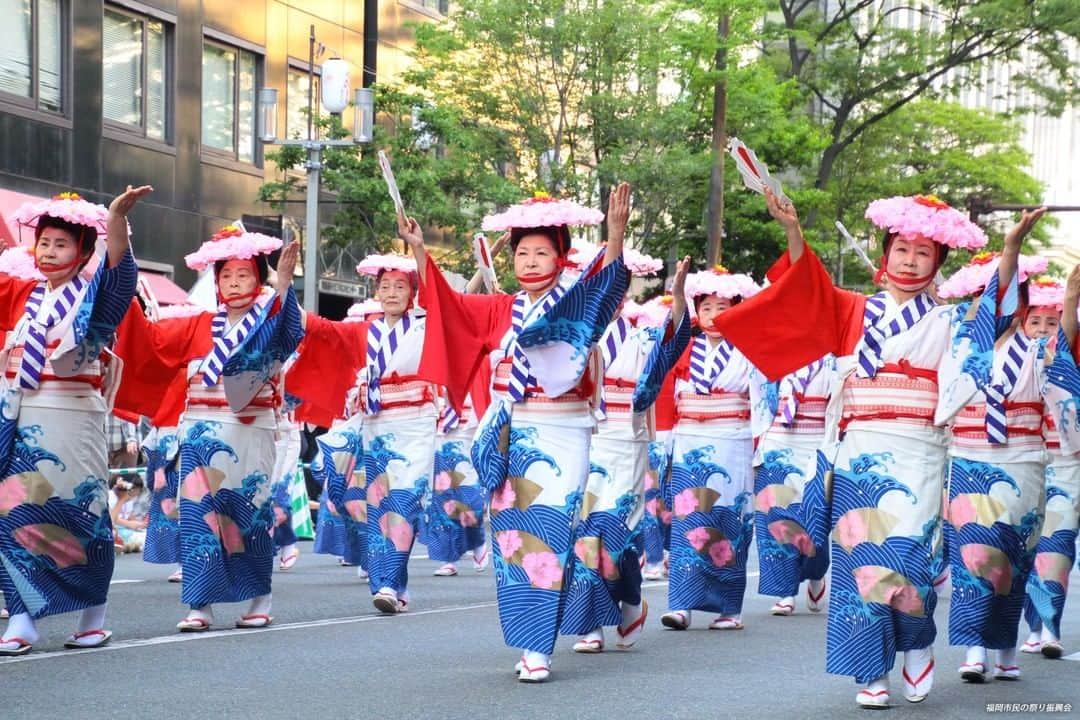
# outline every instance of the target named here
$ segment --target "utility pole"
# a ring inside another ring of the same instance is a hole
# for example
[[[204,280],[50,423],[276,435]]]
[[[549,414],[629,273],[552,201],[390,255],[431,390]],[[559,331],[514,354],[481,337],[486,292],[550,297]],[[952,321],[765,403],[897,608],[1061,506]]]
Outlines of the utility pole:
[[[724,202],[724,169],[727,143],[726,122],[727,96],[726,89],[727,45],[730,18],[726,12],[720,17],[717,28],[718,40],[714,66],[718,74],[714,89],[712,141],[712,164],[709,189],[706,262],[708,267],[712,267],[721,261],[722,255]]]

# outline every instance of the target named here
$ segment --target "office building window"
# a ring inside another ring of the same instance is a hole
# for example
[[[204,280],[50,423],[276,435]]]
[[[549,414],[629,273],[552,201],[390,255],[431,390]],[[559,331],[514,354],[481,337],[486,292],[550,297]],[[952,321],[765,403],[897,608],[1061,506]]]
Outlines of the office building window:
[[[51,112],[63,112],[65,47],[67,38],[65,8],[62,0],[0,0],[0,94],[17,97],[20,103]]]
[[[103,21],[103,112],[105,120],[126,126],[151,139],[166,141],[170,103],[170,40],[171,28],[161,21],[106,8]]]
[[[202,144],[204,148],[229,155],[243,162],[254,163],[256,158],[256,98],[258,58],[254,53],[228,46],[204,41],[202,64]]]
[[[286,100],[287,106],[286,129],[288,138],[307,139],[307,119],[309,74],[306,69],[289,67],[287,78],[287,95]],[[321,116],[325,118],[329,113],[321,103],[321,79],[317,68],[313,78],[313,101],[314,109],[313,122]],[[320,137],[319,129],[313,125],[312,131],[315,138]]]

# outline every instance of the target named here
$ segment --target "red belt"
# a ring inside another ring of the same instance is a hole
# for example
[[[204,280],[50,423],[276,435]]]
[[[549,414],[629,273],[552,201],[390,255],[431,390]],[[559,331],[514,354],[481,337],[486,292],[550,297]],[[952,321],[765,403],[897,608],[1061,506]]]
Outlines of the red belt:
[[[881,372],[905,375],[911,379],[925,379],[937,383],[938,381],[938,374],[936,370],[916,367],[911,364],[908,360],[904,359],[897,363],[884,364],[877,372]]]
[[[100,375],[80,375],[69,377],[62,377],[51,374],[42,373],[39,379],[40,383],[55,381],[62,382],[77,382],[87,384],[94,388],[99,390],[103,387],[104,377]],[[17,377],[17,373],[13,371],[8,371],[5,376],[12,380]]]
[[[632,380],[627,380],[620,378],[609,378],[605,377],[604,382],[604,387],[611,387],[627,389],[632,389],[636,388],[636,382]]]
[[[208,397],[203,398],[195,397],[188,400],[189,405],[223,408],[229,406],[228,400],[224,398]],[[250,401],[245,407],[266,408],[276,408],[279,403],[279,399],[276,395],[268,398],[256,398]]]

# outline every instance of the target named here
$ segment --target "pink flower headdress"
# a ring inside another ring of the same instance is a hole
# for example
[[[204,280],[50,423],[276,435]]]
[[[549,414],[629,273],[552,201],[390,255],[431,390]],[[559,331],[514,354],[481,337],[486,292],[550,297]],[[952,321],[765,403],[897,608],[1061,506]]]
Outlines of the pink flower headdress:
[[[105,237],[107,233],[108,208],[103,205],[88,202],[74,192],[65,192],[46,200],[26,202],[15,211],[13,217],[20,225],[36,230],[40,218],[44,216],[54,217],[68,222],[93,228],[100,237]]]
[[[245,260],[271,253],[281,248],[283,244],[282,239],[259,233],[246,231],[230,224],[220,230],[200,246],[199,250],[185,256],[185,262],[189,268],[200,271],[213,266],[216,262],[231,260]]]
[[[512,206],[503,212],[485,217],[482,222],[482,230],[490,232],[524,228],[600,225],[605,215],[600,211],[585,207],[570,200],[556,199],[544,192],[537,192],[534,197]]]
[[[758,292],[760,288],[748,275],[739,273],[733,274],[720,264],[712,269],[693,273],[687,276],[685,288],[688,305],[693,309],[695,297],[715,295],[721,298],[732,299],[736,297],[749,298]]]
[[[638,327],[660,327],[667,319],[673,304],[673,295],[662,295],[653,298],[637,306],[636,313],[634,320]]]
[[[356,266],[356,272],[361,275],[376,277],[383,271],[399,271],[408,274],[417,274],[417,265],[414,257],[409,255],[390,254],[373,254],[366,257]]]
[[[363,302],[355,303],[348,308],[347,315],[343,322],[361,322],[365,320],[370,316],[376,314],[381,314],[383,311],[381,303],[371,297]]]
[[[635,249],[624,247],[623,252],[623,262],[633,277],[644,277],[653,275],[662,270],[664,266],[663,261],[643,253]],[[579,274],[593,262],[597,256],[606,251],[606,245],[582,244],[584,245],[572,247],[568,254],[565,271],[570,274]]]
[[[1065,292],[1065,286],[1059,281],[1053,278],[1042,276],[1031,280],[1028,287],[1029,301],[1029,307],[1056,307],[1059,311],[1063,309]]]
[[[40,281],[45,280],[45,276],[38,270],[33,253],[29,246],[24,244],[9,248],[0,253],[0,274],[5,274],[18,279]]]
[[[901,196],[876,200],[870,203],[864,216],[878,227],[904,238],[921,236],[954,249],[979,249],[987,244],[987,238],[984,232],[965,215],[934,196],[917,195],[912,197]]]
[[[974,256],[970,263],[959,269],[938,288],[939,298],[948,299],[971,296],[983,290],[1000,264],[1001,254],[996,252],[983,252]],[[1048,263],[1045,257],[1020,255],[1018,262],[1019,282],[1025,282],[1029,277],[1046,270]]]

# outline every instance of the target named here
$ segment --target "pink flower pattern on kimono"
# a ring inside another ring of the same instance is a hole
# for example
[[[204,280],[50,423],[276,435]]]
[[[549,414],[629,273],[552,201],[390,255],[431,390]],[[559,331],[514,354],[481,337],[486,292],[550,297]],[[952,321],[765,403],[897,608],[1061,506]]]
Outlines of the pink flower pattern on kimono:
[[[839,519],[836,525],[837,541],[843,546],[849,548],[853,548],[860,543],[865,541],[868,536],[868,527],[861,513],[857,512],[848,512]]]
[[[328,512],[332,515],[340,515],[333,501],[327,498],[327,508]]]
[[[662,523],[666,525],[671,525],[673,517],[673,513],[668,510],[663,510],[660,514],[660,518]]]
[[[6,514],[18,506],[26,502],[27,498],[27,491],[25,485],[18,476],[12,476],[0,483],[0,511]]]
[[[406,522],[399,522],[391,525],[389,521],[390,519],[390,514],[384,514],[380,519],[380,528],[384,537],[388,538],[393,544],[396,550],[400,552],[405,552],[409,551],[412,545],[413,535],[413,531],[410,525]]]
[[[442,505],[444,511],[448,516],[453,517],[457,508],[456,507],[456,503],[452,500],[445,500]]]
[[[722,539],[714,542],[709,546],[709,556],[712,563],[718,567],[725,567],[731,564],[734,559],[734,553],[730,541],[726,539]]]
[[[508,509],[514,506],[516,499],[516,493],[511,483],[507,480],[491,494],[491,508],[492,512],[496,512]]]
[[[162,513],[167,517],[172,518],[178,517],[176,501],[172,498],[166,498],[161,501],[160,505]]]
[[[1067,557],[1057,553],[1040,553],[1035,556],[1034,565],[1038,577],[1046,581],[1055,581],[1067,591],[1069,583],[1068,578],[1072,562],[1063,562]]]
[[[674,513],[680,517],[686,517],[698,509],[698,501],[692,489],[687,488],[676,495],[674,499]]]
[[[203,516],[204,522],[209,526],[211,530],[220,540],[222,547],[226,554],[236,554],[244,551],[244,541],[239,528],[229,517],[220,515],[214,511],[210,511]]]
[[[475,512],[471,510],[463,510],[459,515],[458,520],[461,526],[466,528],[469,527],[476,527],[478,523]]]
[[[434,489],[438,492],[445,492],[451,488],[451,477],[449,473],[445,471],[441,471],[434,477]]]
[[[977,517],[977,511],[969,496],[965,494],[960,494],[949,503],[949,519],[955,528],[959,528],[970,523],[975,521]]]
[[[551,551],[527,553],[522,560],[522,566],[529,578],[532,585],[541,589],[550,589],[561,581],[563,572],[557,557]]]
[[[709,534],[706,528],[702,527],[696,527],[686,532],[686,538],[692,547],[699,552],[705,547],[709,540]]]
[[[386,496],[386,488],[385,481],[377,478],[368,487],[366,496],[369,505],[373,507],[379,507],[382,501]]]
[[[165,488],[167,483],[165,469],[163,468],[157,468],[154,473],[153,492],[159,492]]]
[[[274,519],[274,527],[278,527],[284,524],[289,519],[282,507],[274,505],[273,507]]]
[[[649,515],[656,516],[658,512],[658,502],[656,498],[654,498],[646,502],[646,511]]]
[[[513,530],[497,532],[496,539],[501,553],[504,558],[509,558],[523,546],[523,541],[518,531]]]
[[[346,511],[351,519],[361,522],[366,522],[367,514],[367,505],[365,500],[352,499],[345,502]]]

